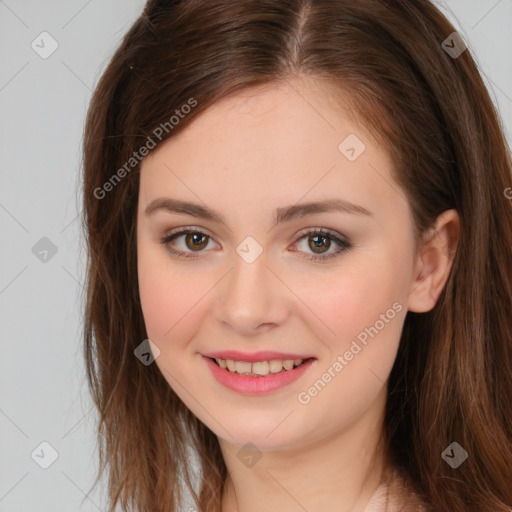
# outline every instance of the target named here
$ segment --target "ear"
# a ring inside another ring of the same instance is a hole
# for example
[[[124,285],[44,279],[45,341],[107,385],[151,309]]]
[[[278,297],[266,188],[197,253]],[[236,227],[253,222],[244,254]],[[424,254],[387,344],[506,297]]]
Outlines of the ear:
[[[420,313],[430,311],[435,305],[441,293],[448,278],[456,251],[460,232],[460,219],[456,210],[452,209],[442,213],[437,219],[434,227],[426,233],[418,250],[416,258],[414,274],[415,278],[411,284],[411,291],[409,295],[408,306],[409,311]]]

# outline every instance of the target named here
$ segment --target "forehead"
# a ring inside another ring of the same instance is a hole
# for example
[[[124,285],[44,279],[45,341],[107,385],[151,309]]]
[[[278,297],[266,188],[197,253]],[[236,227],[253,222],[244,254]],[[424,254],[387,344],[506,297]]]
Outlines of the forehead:
[[[189,141],[199,137],[203,140],[224,141],[245,139],[245,143],[249,147],[265,141],[268,149],[287,140],[294,141],[307,138],[315,141],[320,137],[342,132],[344,128],[359,132],[361,137],[367,138],[372,137],[351,113],[350,98],[346,93],[316,78],[301,77],[251,88],[229,96],[215,103],[208,108],[183,131],[172,138],[176,143]],[[270,143],[276,139],[275,145]],[[328,137],[327,142],[332,138]]]
[[[182,131],[166,141],[142,162],[141,191],[150,199],[165,191],[173,196],[184,195],[193,200],[199,198],[215,203],[217,209],[222,209],[222,203],[244,208],[249,201],[267,205],[270,197],[274,198],[275,207],[300,201],[303,196],[312,201],[336,195],[350,200],[376,204],[391,199],[389,186],[391,162],[385,152],[343,105],[343,95],[317,80],[298,79],[251,89],[225,98],[211,106]]]

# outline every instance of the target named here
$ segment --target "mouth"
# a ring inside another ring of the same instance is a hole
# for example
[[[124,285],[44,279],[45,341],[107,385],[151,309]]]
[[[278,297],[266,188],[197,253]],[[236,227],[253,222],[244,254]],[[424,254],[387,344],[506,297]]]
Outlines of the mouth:
[[[274,359],[251,362],[247,361],[239,361],[231,359],[225,359],[210,357],[208,358],[220,368],[237,375],[262,378],[291,371],[315,359],[316,358],[310,357],[303,359]]]
[[[287,386],[299,379],[307,372],[309,368],[319,361],[314,357],[307,357],[299,359],[288,359],[280,360],[276,359],[248,361],[225,359],[202,355],[203,359],[210,370],[213,377],[223,386],[233,391],[246,395],[259,395],[271,393]]]

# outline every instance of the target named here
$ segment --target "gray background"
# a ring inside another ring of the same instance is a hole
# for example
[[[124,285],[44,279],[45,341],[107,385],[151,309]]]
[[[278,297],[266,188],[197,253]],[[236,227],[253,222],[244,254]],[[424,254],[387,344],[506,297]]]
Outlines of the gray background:
[[[1,368],[0,377],[0,512],[25,512],[95,511],[107,509],[100,485],[86,496],[94,478],[97,465],[94,425],[96,418],[85,383],[81,341],[81,309],[80,305],[85,259],[80,232],[80,184],[78,179],[81,162],[80,145],[87,104],[97,80],[123,35],[142,10],[144,0],[80,0],[56,1],[0,0],[0,148],[0,221],[2,240],[0,255]],[[512,0],[447,0],[439,4],[462,35],[476,58],[505,123],[508,140],[512,142]],[[46,470],[39,465],[51,462],[52,449],[41,442],[48,442],[59,455]],[[51,50],[51,44],[58,44],[57,50],[44,60],[39,54]],[[47,31],[56,43],[47,36],[39,36]]]

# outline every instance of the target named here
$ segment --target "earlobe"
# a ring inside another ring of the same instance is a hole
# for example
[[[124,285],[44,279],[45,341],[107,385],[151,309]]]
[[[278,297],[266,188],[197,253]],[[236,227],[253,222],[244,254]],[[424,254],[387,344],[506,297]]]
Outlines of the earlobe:
[[[456,251],[460,232],[460,219],[456,210],[452,209],[444,212],[437,219],[434,227],[424,235],[422,244],[418,251],[415,267],[414,279],[411,283],[411,290],[409,294],[408,307],[409,311],[420,313],[430,311],[435,305],[447,281]]]

